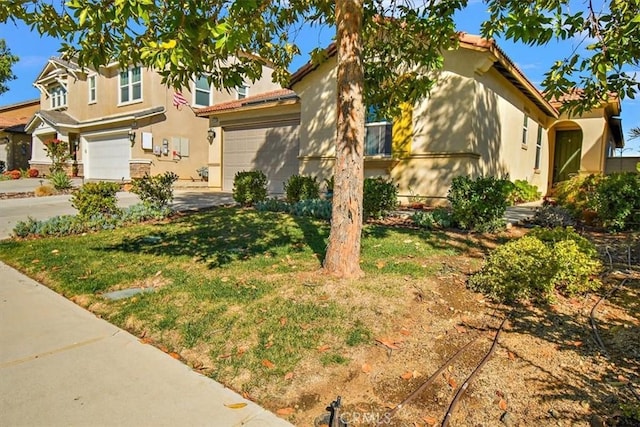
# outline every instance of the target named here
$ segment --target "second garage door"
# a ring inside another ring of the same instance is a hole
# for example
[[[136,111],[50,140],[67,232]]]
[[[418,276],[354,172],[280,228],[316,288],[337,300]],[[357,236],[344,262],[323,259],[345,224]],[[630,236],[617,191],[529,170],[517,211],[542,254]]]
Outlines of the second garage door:
[[[130,169],[129,165],[130,157],[130,143],[126,135],[95,138],[86,137],[86,154],[84,170],[85,178],[89,179],[120,180],[126,180],[130,179]]]
[[[239,127],[225,127],[223,137],[223,191],[232,191],[234,175],[239,171],[262,170],[267,177],[269,194],[282,194],[284,182],[291,176],[298,173],[298,154],[299,150],[298,127],[298,121],[290,121],[270,124]]]

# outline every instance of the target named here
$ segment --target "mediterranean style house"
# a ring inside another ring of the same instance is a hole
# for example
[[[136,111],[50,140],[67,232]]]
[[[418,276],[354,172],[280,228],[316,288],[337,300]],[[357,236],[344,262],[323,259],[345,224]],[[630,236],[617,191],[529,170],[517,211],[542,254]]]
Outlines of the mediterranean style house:
[[[117,63],[96,69],[82,69],[75,64],[58,58],[50,58],[33,84],[41,91],[38,110],[25,127],[32,136],[31,167],[36,168],[43,174],[47,174],[51,163],[43,146],[48,140],[57,139],[68,143],[72,159],[67,172],[92,180],[112,180],[125,181],[148,174],[155,175],[170,171],[179,175],[179,183],[185,184],[206,178],[209,167],[207,159],[213,135],[206,120],[196,117],[192,108],[202,108],[221,102],[245,98],[252,94],[268,91],[280,87],[271,82],[271,70],[265,67],[262,79],[228,91],[217,91],[202,77],[195,78],[190,87],[178,94],[163,84],[160,75],[153,70],[134,65],[122,70]]]
[[[33,99],[0,107],[0,162],[4,162],[5,170],[24,169],[29,168],[29,161],[31,158],[31,137],[25,130],[25,126],[39,108],[39,99]]]
[[[576,174],[601,173],[605,171],[606,160],[615,148],[624,144],[619,116],[621,107],[619,99],[614,97],[597,108],[580,116],[569,116],[560,113],[558,108],[565,99],[549,102],[494,42],[462,33],[458,49],[444,52],[444,67],[436,76],[437,82],[430,95],[416,104],[404,106],[402,115],[388,122],[368,123],[365,145],[365,176],[386,176],[399,184],[400,196],[420,195],[436,203],[445,198],[452,179],[461,175],[478,176],[482,175],[507,176],[512,180],[521,179],[537,186],[544,193],[556,183]],[[209,151],[210,170],[209,185],[217,190],[230,191],[234,172],[240,169],[262,169],[268,176],[272,193],[282,192],[282,183],[294,173],[316,176],[321,180],[333,174],[336,127],[336,48],[331,46],[326,50],[330,59],[319,65],[307,64],[292,75],[289,88],[237,101],[223,102],[197,111],[198,116],[209,117],[209,125],[217,133]]]

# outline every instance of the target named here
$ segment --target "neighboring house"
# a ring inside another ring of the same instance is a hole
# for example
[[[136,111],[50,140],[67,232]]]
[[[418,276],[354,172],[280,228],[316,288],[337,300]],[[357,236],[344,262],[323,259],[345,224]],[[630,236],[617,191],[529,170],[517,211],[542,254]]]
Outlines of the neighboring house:
[[[452,179],[461,175],[493,175],[525,180],[546,192],[555,182],[566,179],[574,174],[604,172],[606,156],[624,143],[619,117],[621,101],[614,97],[605,105],[579,117],[568,117],[558,112],[559,103],[550,103],[495,43],[476,36],[461,34],[459,49],[444,52],[444,69],[434,75],[438,81],[428,97],[412,106],[404,106],[402,116],[392,121],[368,124],[365,146],[365,176],[388,176],[398,183],[401,196],[420,195],[438,200],[445,198]],[[332,45],[327,51],[330,59],[319,65],[307,64],[293,74],[285,102],[276,95],[267,99],[245,99],[243,103],[226,103],[199,110],[198,115],[208,117],[217,134],[211,155],[221,164],[209,178],[211,186],[229,191],[235,168],[225,165],[239,132],[251,133],[251,142],[241,155],[243,167],[263,169],[270,180],[270,191],[281,192],[285,170],[325,178],[333,174],[336,130],[336,48]],[[276,152],[277,139],[284,154],[277,160],[271,153]]]
[[[174,104],[175,92],[161,83],[161,76],[153,70],[137,66],[121,69],[118,64],[111,64],[96,70],[79,68],[76,64],[51,57],[33,84],[41,91],[40,109],[26,127],[32,135],[33,144],[31,166],[47,174],[51,163],[44,149],[44,142],[56,138],[68,143],[72,159],[68,171],[91,180],[127,180],[148,174],[155,175],[169,171],[177,174],[182,183],[200,180],[198,170],[204,168],[203,177],[209,168],[207,159],[211,138],[207,121],[197,117],[188,105],[182,105],[178,109]],[[215,103],[243,98],[248,94],[268,91],[279,87],[271,81],[271,70],[265,67],[262,79],[228,91],[215,91],[202,76],[198,78],[180,94],[194,108],[206,107]]]
[[[39,108],[39,99],[34,99],[8,105],[0,106],[0,161],[4,162],[6,170],[21,169],[25,169],[29,168],[29,161],[31,158],[31,137],[25,130],[25,126]]]

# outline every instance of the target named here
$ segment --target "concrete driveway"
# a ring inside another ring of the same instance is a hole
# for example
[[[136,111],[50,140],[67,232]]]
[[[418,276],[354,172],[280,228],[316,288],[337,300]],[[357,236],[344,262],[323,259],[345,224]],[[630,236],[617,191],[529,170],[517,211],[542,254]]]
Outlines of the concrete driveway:
[[[0,199],[0,239],[5,239],[11,236],[12,231],[18,221],[26,220],[29,216],[37,220],[41,220],[61,215],[69,215],[76,214],[77,210],[71,206],[70,195],[58,195],[55,196]],[[177,189],[174,193],[174,200],[171,206],[178,211],[191,210],[234,203],[231,193],[226,193]],[[41,183],[37,179],[23,179],[12,181],[0,181],[0,193],[30,192]],[[118,192],[117,197],[119,207],[126,207],[140,202],[136,194],[125,192]],[[81,182],[73,183],[81,186]]]

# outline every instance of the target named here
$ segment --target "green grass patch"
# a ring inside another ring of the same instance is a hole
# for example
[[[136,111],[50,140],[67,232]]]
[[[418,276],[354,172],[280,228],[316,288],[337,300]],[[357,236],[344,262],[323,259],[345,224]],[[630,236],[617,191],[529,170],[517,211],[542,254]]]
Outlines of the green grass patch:
[[[366,278],[344,286],[341,295],[328,297],[321,291],[327,279],[317,273],[326,248],[330,228],[325,222],[278,213],[234,208],[221,209],[178,217],[161,223],[133,225],[127,228],[76,236],[0,241],[0,259],[69,297],[82,296],[91,304],[97,302],[96,312],[111,322],[148,338],[174,352],[194,351],[209,358],[210,372],[217,379],[238,389],[246,389],[280,381],[302,361],[322,367],[350,363],[349,352],[358,346],[369,345],[383,326],[371,307],[372,303],[386,304],[386,298],[401,296],[403,283],[399,276],[423,277],[439,271],[430,258],[460,254],[461,241],[449,243],[447,235],[414,230],[367,226],[363,233],[362,266],[367,274]],[[106,291],[152,285],[156,291],[112,302],[100,296]],[[361,322],[362,313],[369,313],[375,324]],[[329,345],[330,351],[318,351],[318,345]]]

